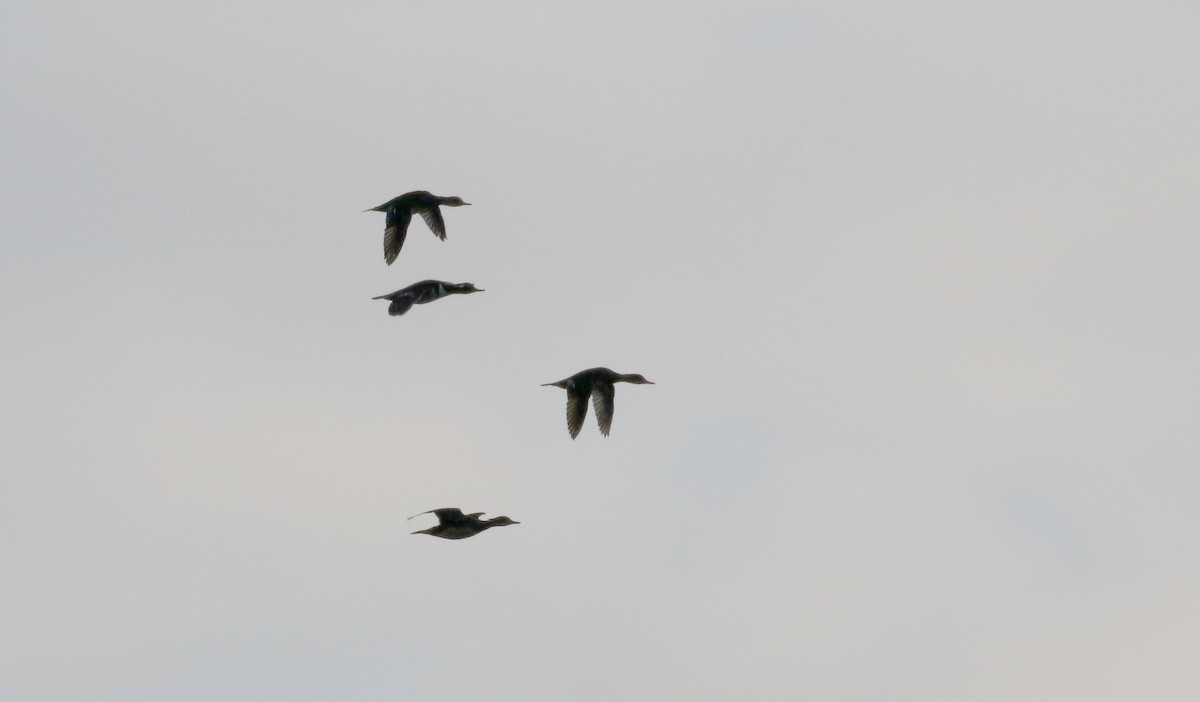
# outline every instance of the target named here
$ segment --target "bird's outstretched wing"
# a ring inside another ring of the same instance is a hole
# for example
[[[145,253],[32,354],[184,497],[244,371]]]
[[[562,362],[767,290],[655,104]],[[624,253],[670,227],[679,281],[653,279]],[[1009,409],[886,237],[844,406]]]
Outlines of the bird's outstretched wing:
[[[440,508],[420,513],[409,518],[409,520],[421,515],[433,513],[437,516],[440,524],[447,525],[461,522],[467,519],[459,508]]]
[[[389,316],[399,316],[404,314],[414,305],[414,297],[410,295],[402,295],[393,299],[388,309]]]
[[[613,383],[595,382],[592,392],[592,399],[600,431],[604,436],[608,436],[611,428],[614,409],[615,391]]]
[[[388,265],[392,264],[397,257],[403,245],[411,218],[411,211],[405,207],[391,207],[387,213],[384,238],[384,244],[385,260]]]
[[[568,389],[567,394],[567,420],[569,432],[572,439],[576,438],[580,432],[583,423],[587,413],[588,395]]]
[[[433,233],[441,240],[446,240],[445,224],[439,208],[436,204],[425,207],[415,208],[415,211],[419,213]]]

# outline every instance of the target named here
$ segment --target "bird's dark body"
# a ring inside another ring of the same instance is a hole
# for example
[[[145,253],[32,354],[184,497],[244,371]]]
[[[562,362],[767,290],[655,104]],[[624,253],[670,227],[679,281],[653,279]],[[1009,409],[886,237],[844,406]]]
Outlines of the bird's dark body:
[[[486,520],[481,519],[483,512],[464,515],[459,508],[441,508],[421,513],[411,518],[431,513],[435,514],[439,520],[439,524],[428,529],[415,532],[412,534],[426,534],[445,539],[456,540],[468,538],[492,527],[520,524],[505,516],[500,516]]]
[[[621,374],[604,367],[598,367],[585,370],[559,381],[542,385],[561,387],[567,390],[567,415],[568,429],[572,439],[577,438],[587,413],[588,397],[592,399],[601,433],[606,437],[610,433],[615,401],[614,382],[626,382],[636,384],[654,384],[639,374]]]
[[[421,216],[438,239],[446,240],[445,224],[440,209],[442,205],[454,207],[469,205],[458,196],[438,196],[426,191],[412,191],[399,196],[367,211],[381,211],[386,213],[384,242],[385,260],[389,266],[393,263],[405,241],[408,227],[414,213]]]
[[[389,308],[389,315],[394,316],[404,315],[414,304],[426,304],[451,294],[466,294],[482,291],[470,283],[462,283],[458,284],[435,280],[424,280],[388,294],[376,297],[372,299],[387,299],[391,301]]]
[[[381,205],[375,208],[376,211],[387,211],[391,209],[403,207],[410,208],[422,205],[429,206],[438,204],[437,197],[428,191],[412,191],[396,197]]]

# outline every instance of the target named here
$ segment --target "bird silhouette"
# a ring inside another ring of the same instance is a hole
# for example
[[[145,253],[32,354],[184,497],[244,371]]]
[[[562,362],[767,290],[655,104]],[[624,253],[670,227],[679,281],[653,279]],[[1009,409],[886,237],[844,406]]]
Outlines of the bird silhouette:
[[[424,530],[416,531],[411,534],[426,534],[442,538],[455,540],[468,538],[492,527],[519,524],[506,516],[499,516],[487,520],[479,519],[483,512],[464,515],[459,508],[441,508],[420,513],[409,518],[410,520],[418,516],[431,513],[435,514],[439,520],[439,524]]]
[[[390,266],[396,259],[405,240],[409,224],[414,213],[421,215],[434,234],[440,239],[446,240],[445,226],[440,209],[441,205],[453,207],[471,205],[456,196],[437,196],[425,191],[412,191],[396,197],[381,205],[364,211],[380,211],[386,213],[384,244],[385,261]]]
[[[579,433],[587,413],[587,400],[591,395],[601,433],[605,436],[609,435],[613,416],[615,392],[614,383],[621,382],[636,384],[655,384],[639,374],[619,374],[607,368],[600,367],[582,371],[568,378],[556,382],[543,384],[543,386],[555,386],[567,389],[567,422],[570,435],[574,440]]]
[[[391,301],[388,311],[390,316],[397,316],[405,314],[414,304],[425,304],[452,294],[467,294],[484,290],[476,288],[472,283],[455,284],[436,280],[424,280],[391,293],[371,298],[375,299],[386,299]]]

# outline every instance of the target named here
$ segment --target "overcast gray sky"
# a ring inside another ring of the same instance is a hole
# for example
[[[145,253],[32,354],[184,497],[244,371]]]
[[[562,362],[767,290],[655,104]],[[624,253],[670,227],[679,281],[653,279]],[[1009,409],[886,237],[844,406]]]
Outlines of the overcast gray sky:
[[[0,699],[38,701],[566,700],[1196,700],[1200,694],[1200,334],[1197,323],[1200,198],[1200,6],[1183,2],[1006,2],[0,3],[0,526]],[[539,386],[596,364],[647,375],[656,386],[618,386],[612,437],[601,438],[591,417],[576,442],[566,435],[563,391]],[[416,221],[396,265],[382,263],[383,214],[360,211],[415,188],[464,197],[473,207],[446,210],[447,242]],[[510,516],[522,523],[458,543],[408,534],[433,522],[404,518],[443,505]],[[476,283],[486,293],[448,298],[391,319],[377,296],[424,278]]]

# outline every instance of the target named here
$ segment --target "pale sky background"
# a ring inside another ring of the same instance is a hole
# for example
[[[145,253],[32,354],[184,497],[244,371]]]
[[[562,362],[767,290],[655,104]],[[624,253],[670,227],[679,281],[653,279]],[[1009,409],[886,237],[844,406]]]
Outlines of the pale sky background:
[[[1193,2],[1005,2],[0,3],[0,558],[0,700],[109,702],[487,700],[1123,701],[1200,699],[1200,226],[1200,6]],[[563,391],[539,386],[596,364],[647,375],[656,386],[619,386],[612,437],[601,438],[591,415],[577,442],[566,435]],[[382,263],[383,214],[360,211],[414,188],[463,197],[474,206],[446,211],[446,243],[415,221],[396,266]],[[459,543],[408,534],[434,522],[404,518],[443,505],[521,521]],[[474,283],[488,292],[445,299],[393,319],[373,297],[425,278]]]

